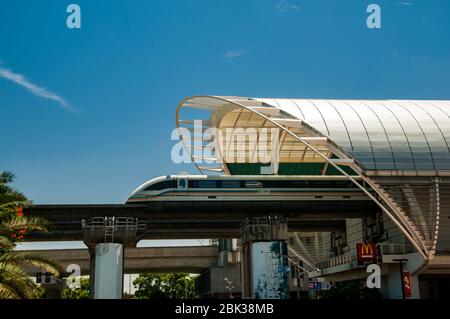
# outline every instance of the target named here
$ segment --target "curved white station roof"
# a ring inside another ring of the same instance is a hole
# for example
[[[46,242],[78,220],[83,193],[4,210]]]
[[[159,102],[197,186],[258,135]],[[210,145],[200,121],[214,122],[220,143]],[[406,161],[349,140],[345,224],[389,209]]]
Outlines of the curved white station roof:
[[[367,170],[450,170],[450,101],[427,101],[393,100],[368,101],[360,100],[316,100],[294,99],[255,99],[277,108],[300,119],[331,139],[361,163]]]
[[[182,120],[182,109],[193,109],[212,112],[208,116],[208,125],[220,128],[252,124],[267,126],[267,121],[275,125],[297,122],[298,128],[295,134],[310,138],[312,131],[314,136],[328,139],[327,146],[332,145],[346,155],[345,157],[354,159],[363,171],[450,171],[450,101],[438,100],[329,100],[307,99],[281,99],[209,96],[195,96],[183,100],[178,107],[177,116],[177,126],[190,122]],[[292,150],[282,146],[281,152],[290,152],[290,162],[294,161]],[[296,158],[303,158],[302,162],[307,162],[304,154]],[[331,156],[337,152],[332,151],[325,156]],[[257,123],[256,117],[263,120]]]

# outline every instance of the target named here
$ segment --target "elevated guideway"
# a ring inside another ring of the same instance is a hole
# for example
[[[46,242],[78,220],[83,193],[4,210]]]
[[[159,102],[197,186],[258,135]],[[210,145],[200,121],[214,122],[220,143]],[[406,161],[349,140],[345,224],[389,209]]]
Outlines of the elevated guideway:
[[[204,270],[215,265],[217,261],[218,251],[218,246],[185,246],[181,247],[151,247],[129,248],[124,251],[124,266],[123,273],[128,274],[132,274],[152,272],[177,272],[200,273]],[[81,275],[88,275],[90,272],[90,255],[88,249],[54,249],[52,250],[33,250],[32,253],[38,253],[45,256],[58,263],[64,270],[69,265],[73,264],[80,265]],[[30,274],[37,272],[30,270]]]
[[[250,249],[254,243],[261,242],[279,243],[278,247],[284,251],[289,232],[328,231],[345,231],[345,219],[350,218],[374,217],[381,209],[362,191],[335,188],[331,191],[318,190],[306,195],[270,200],[262,196],[260,201],[254,197],[224,200],[211,194],[202,199],[190,198],[150,201],[144,204],[62,205],[34,205],[23,209],[24,215],[41,217],[50,221],[53,226],[49,233],[31,233],[26,235],[26,241],[82,241],[89,247],[86,252],[79,252],[84,256],[79,260],[84,266],[84,271],[90,269],[91,293],[95,299],[112,299],[121,298],[123,285],[122,276],[131,266],[126,264],[127,256],[141,250],[134,247],[141,239],[164,239],[241,238],[243,265],[242,276],[242,288],[243,296],[251,296],[249,279],[254,271],[249,266]],[[175,261],[183,260],[181,252],[178,259],[161,257],[158,267],[158,260],[150,258],[133,261],[144,267],[140,270],[155,271],[159,267],[168,271],[169,261],[173,259],[173,270],[177,269]],[[186,255],[183,263],[178,265],[186,271],[196,272],[200,266]],[[89,255],[89,267],[87,267],[87,254]],[[285,272],[282,277],[288,277]],[[285,290],[283,296],[289,291]]]
[[[245,220],[258,216],[282,216],[286,218],[289,232],[310,231],[331,231],[345,229],[345,218],[359,218],[374,215],[379,209],[370,199],[364,200],[352,200],[347,198],[329,200],[319,195],[308,201],[273,201],[269,202],[245,201],[193,201],[171,202],[153,202],[148,204],[100,205],[37,205],[24,208],[24,214],[45,218],[53,224],[52,230],[48,233],[34,233],[27,236],[26,241],[62,241],[83,240],[81,220],[96,217],[128,217],[135,218],[145,225],[145,229],[141,229],[139,239],[175,239],[210,238],[238,238],[240,234],[240,226]]]

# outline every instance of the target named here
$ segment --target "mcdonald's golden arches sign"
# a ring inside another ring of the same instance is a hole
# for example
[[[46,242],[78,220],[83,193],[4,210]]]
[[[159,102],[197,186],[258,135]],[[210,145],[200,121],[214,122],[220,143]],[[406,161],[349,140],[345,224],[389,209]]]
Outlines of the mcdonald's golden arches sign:
[[[363,264],[365,262],[376,262],[377,258],[377,252],[376,245],[372,243],[357,243],[357,254],[358,262],[359,264]]]

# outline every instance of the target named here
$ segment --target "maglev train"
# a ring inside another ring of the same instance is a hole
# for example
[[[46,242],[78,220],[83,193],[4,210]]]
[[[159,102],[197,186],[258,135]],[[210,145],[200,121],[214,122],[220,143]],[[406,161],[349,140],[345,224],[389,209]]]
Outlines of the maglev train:
[[[354,183],[344,176],[255,176],[217,176],[195,175],[168,175],[151,179],[140,186],[128,197],[126,204],[139,203],[147,203],[157,201],[278,201],[319,200],[367,200],[368,198]]]

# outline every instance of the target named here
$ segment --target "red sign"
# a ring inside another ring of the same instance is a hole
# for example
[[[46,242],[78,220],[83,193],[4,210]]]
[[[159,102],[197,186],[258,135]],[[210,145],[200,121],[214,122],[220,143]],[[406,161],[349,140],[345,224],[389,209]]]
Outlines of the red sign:
[[[376,262],[377,258],[377,252],[376,245],[372,243],[366,243],[368,244],[362,243],[357,243],[357,252],[358,264],[362,264],[365,262]]]
[[[411,297],[411,287],[410,276],[409,272],[403,272],[402,276],[403,286],[404,293],[405,297]]]

